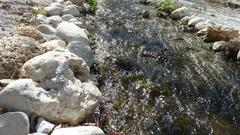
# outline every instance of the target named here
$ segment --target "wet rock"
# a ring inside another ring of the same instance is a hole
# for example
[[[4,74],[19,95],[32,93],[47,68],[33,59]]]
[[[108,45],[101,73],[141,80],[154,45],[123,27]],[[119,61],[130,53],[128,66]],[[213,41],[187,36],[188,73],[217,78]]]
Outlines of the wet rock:
[[[90,68],[93,65],[94,61],[94,56],[92,50],[89,45],[89,42],[75,41],[73,41],[69,43],[66,48],[71,52],[84,59],[87,63]]]
[[[240,48],[240,39],[239,38],[235,38],[231,40],[226,44],[225,51],[225,53],[227,56],[236,58],[239,52]]]
[[[55,34],[56,33],[56,29],[49,25],[45,24],[42,24],[38,26],[38,30],[45,34],[52,35],[50,34]]]
[[[55,126],[55,125],[49,122],[42,118],[38,118],[36,127],[36,131],[39,133],[43,133],[48,134],[52,132]]]
[[[71,19],[75,18],[73,15],[69,14],[64,14],[62,17],[63,20],[65,21],[69,21]]]
[[[25,114],[21,112],[11,112],[7,113],[0,115],[0,134],[3,135],[26,135],[28,134],[30,129],[29,120],[26,114]]]
[[[79,127],[75,127],[63,128],[57,129],[53,131],[52,135],[67,135],[65,134],[70,135],[104,135],[104,133],[100,128],[92,126],[81,126]]]
[[[55,4],[56,5],[53,4],[49,6],[44,8],[44,9],[47,13],[47,14],[51,16],[56,15],[61,15],[63,11],[63,9],[61,5]]]
[[[225,41],[228,41],[235,38],[239,37],[239,31],[237,30],[233,30],[235,29],[220,26],[214,25],[210,26],[212,27],[208,27],[206,33],[204,41],[207,42]]]
[[[194,27],[197,23],[201,22],[206,21],[206,19],[201,17],[196,17],[192,18],[190,21],[189,19],[188,26],[190,26]]]
[[[44,40],[44,37],[41,32],[34,27],[30,26],[24,26],[26,27],[22,27],[18,29],[18,34],[24,36],[30,37],[36,40]]]
[[[226,45],[226,41],[217,41],[219,42],[215,42],[212,47],[212,48],[215,52],[224,51]]]
[[[141,13],[143,18],[150,18],[150,12],[146,10]]]
[[[71,125],[75,125],[84,120],[92,113],[98,104],[100,99],[101,94],[96,86],[91,83],[81,83],[78,79],[69,80],[65,80],[66,77],[63,77],[61,81],[60,77],[58,81],[58,79],[47,80],[45,84],[33,82],[31,79],[24,79],[18,80],[10,84],[6,87],[0,92],[0,105],[4,107],[9,110],[19,110],[23,111],[29,115],[33,113],[55,123],[67,123]],[[84,85],[89,85],[92,87],[87,87]],[[45,87],[45,89],[42,88]]]
[[[62,48],[66,47],[66,43],[62,40],[56,39],[57,40],[52,40],[39,45],[39,47],[45,49],[43,50],[51,51],[57,48]]]
[[[150,4],[151,1],[149,0],[139,0],[139,3],[142,4],[146,5]]]
[[[87,8],[84,6],[76,6],[76,7],[78,10],[80,14],[86,14],[87,12]]]
[[[52,51],[48,52],[44,54],[33,58],[26,62],[23,66],[22,70],[22,74],[24,77],[28,77],[32,79],[33,81],[37,82],[41,82],[56,75],[56,71],[61,64],[62,61],[65,60],[67,61],[63,64],[67,64],[63,66],[69,66],[69,70],[71,69],[71,71],[65,70],[67,71],[64,72],[68,73],[68,71],[70,76],[72,70],[75,74],[79,74],[83,76],[87,76],[89,73],[90,72],[88,67],[86,63],[83,59],[72,53],[63,49],[61,49],[59,48]]]
[[[63,14],[70,14],[74,16],[79,16],[80,14],[77,8],[73,5],[69,5],[65,7],[63,12],[65,13]]]
[[[177,20],[182,18],[186,16],[190,16],[191,15],[191,11],[186,7],[183,7],[179,8],[173,11],[170,16],[172,19]]]
[[[57,16],[52,16],[47,18],[47,22],[50,24],[55,28],[61,23],[63,22],[62,18],[60,16],[56,15]]]
[[[87,34],[84,29],[82,29],[76,25],[72,23],[66,22],[62,22],[57,28],[57,34],[56,32],[57,36],[58,36],[68,43],[70,43],[72,41],[88,41],[88,37]]]

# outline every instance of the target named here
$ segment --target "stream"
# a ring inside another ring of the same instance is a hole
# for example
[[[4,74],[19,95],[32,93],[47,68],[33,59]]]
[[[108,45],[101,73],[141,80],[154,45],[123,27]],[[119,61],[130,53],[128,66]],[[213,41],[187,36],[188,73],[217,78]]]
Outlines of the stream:
[[[203,134],[215,135],[240,134],[240,67],[239,62],[226,58],[220,53],[215,53],[210,49],[211,45],[204,43],[202,39],[193,33],[185,33],[181,32],[178,22],[156,17],[156,11],[153,7],[139,4],[137,0],[98,0],[99,7],[94,19],[90,19],[88,29],[92,33],[92,38],[94,39],[95,57],[96,64],[95,69],[99,76],[99,87],[103,95],[102,104],[102,112],[106,115],[106,120],[103,124],[103,130],[108,133],[113,132],[117,132],[128,135],[152,135]],[[150,19],[143,18],[141,14],[144,10],[150,11],[151,15]]]

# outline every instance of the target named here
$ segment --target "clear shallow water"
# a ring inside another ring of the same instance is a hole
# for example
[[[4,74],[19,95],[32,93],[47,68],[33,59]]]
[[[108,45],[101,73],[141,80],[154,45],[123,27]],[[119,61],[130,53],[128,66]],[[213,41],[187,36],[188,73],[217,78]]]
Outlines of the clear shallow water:
[[[182,33],[176,22],[155,17],[151,17],[151,19],[143,19],[139,13],[143,10],[155,11],[150,7],[141,5],[133,0],[101,0],[99,3],[99,9],[96,15],[89,25],[89,31],[95,32],[95,40],[96,68],[100,76],[100,88],[103,94],[102,107],[102,111],[106,118],[103,128],[106,132],[121,132],[125,134],[141,134],[145,135],[174,134],[240,134],[240,72],[239,63],[227,59],[220,54],[216,54],[210,50],[210,44],[203,43],[201,39],[190,33]]]

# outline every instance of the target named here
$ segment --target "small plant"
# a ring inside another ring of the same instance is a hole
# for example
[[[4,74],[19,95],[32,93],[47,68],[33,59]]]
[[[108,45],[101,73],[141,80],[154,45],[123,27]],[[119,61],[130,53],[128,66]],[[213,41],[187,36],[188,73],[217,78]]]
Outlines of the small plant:
[[[97,8],[97,1],[95,0],[87,0],[85,1],[89,4],[91,12],[94,13],[96,12]]]
[[[198,5],[194,3],[194,4],[191,5],[192,8],[198,9],[200,7]]]
[[[156,6],[157,9],[163,12],[170,13],[180,7],[181,7],[181,4],[177,1],[179,0],[159,0],[159,1]]]
[[[41,15],[46,15],[47,13],[47,11],[43,9],[39,9],[37,10],[33,10],[32,13],[34,15],[43,14]]]
[[[179,24],[182,25],[187,25],[188,24],[188,20],[185,20],[183,19],[179,21]]]

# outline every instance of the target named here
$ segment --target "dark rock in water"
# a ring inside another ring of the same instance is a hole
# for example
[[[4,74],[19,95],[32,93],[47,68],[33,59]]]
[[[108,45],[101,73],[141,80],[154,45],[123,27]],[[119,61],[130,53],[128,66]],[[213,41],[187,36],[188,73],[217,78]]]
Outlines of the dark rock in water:
[[[137,62],[131,59],[127,58],[118,58],[115,63],[116,64],[118,68],[128,71],[139,70],[140,68],[140,67],[137,63]]]
[[[150,18],[150,14],[148,10],[147,12],[146,10],[142,12],[142,17],[144,18],[148,18],[149,19]]]
[[[146,5],[150,4],[150,1],[148,0],[139,0],[139,3]]]

